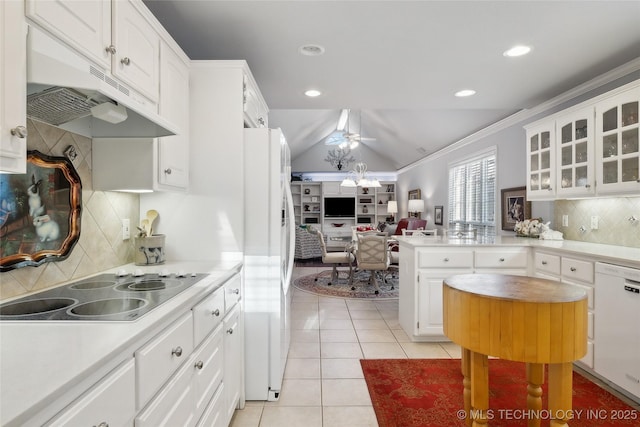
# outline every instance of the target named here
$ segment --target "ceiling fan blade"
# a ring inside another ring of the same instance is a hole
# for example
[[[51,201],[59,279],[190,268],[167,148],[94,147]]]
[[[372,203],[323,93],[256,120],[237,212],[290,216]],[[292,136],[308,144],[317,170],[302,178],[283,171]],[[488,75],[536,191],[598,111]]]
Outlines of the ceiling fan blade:
[[[349,114],[350,109],[342,109],[341,112],[336,129],[336,130],[340,131],[344,131],[345,128],[348,122]]]
[[[346,139],[344,132],[336,130],[326,137],[324,141],[325,145],[339,145],[345,141]]]

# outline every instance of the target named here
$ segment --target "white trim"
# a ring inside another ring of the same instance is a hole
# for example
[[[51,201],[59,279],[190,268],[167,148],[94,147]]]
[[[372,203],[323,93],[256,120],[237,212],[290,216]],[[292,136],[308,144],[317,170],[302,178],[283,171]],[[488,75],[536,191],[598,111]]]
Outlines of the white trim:
[[[481,159],[493,154],[496,158],[497,163],[497,146],[495,145],[481,150],[469,155],[462,158],[457,159],[448,163],[448,168],[454,167],[463,164],[468,163],[472,161]]]
[[[401,174],[406,172],[429,161],[436,159],[470,144],[478,141],[500,131],[522,122],[541,113],[571,100],[590,91],[640,70],[640,58],[637,58],[584,83],[549,100],[529,109],[523,109],[501,120],[451,144],[444,148],[398,170],[397,173]]]

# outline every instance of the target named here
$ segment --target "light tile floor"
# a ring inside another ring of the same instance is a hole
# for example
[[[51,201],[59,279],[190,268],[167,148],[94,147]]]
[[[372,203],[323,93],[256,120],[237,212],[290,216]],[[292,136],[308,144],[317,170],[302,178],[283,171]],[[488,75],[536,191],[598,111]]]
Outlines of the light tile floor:
[[[453,343],[412,343],[398,323],[398,300],[364,300],[321,297],[292,288],[294,293],[291,312],[292,324],[291,345],[280,398],[277,402],[247,401],[244,409],[236,411],[230,427],[361,427],[378,425],[371,403],[359,360],[381,358],[460,358],[460,348]],[[293,278],[327,269],[312,267],[296,267]]]
[[[398,323],[398,300],[380,300],[376,301],[322,297],[300,291],[293,288],[291,345],[280,398],[278,402],[247,401],[244,410],[236,410],[230,427],[367,427],[378,426],[361,368],[359,359],[394,358],[460,358],[460,347],[452,343],[412,343]],[[294,278],[326,269],[313,267],[295,267]],[[640,410],[640,405],[627,399],[594,379],[598,383],[624,400],[636,410]]]

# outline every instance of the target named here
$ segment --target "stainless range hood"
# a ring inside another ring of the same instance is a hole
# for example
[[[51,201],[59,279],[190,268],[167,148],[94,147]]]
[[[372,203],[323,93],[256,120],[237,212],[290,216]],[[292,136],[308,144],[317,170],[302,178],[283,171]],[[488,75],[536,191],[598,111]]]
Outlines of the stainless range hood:
[[[27,116],[35,120],[41,121],[87,137],[116,138],[151,138],[178,134],[179,130],[176,126],[158,115],[155,111],[155,106],[132,88],[118,81],[107,70],[103,70],[60,42],[33,26],[29,26],[27,49]],[[107,112],[98,112],[102,107],[106,107]]]

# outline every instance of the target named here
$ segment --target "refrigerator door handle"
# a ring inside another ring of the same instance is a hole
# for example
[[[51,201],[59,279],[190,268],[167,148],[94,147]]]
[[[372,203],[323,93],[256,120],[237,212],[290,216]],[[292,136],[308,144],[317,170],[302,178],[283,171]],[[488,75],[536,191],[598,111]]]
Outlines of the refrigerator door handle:
[[[285,280],[287,290],[291,283],[291,280],[294,262],[295,250],[295,216],[291,188],[288,179],[283,180],[284,184],[285,203],[288,211],[289,225],[289,251],[288,262]]]

